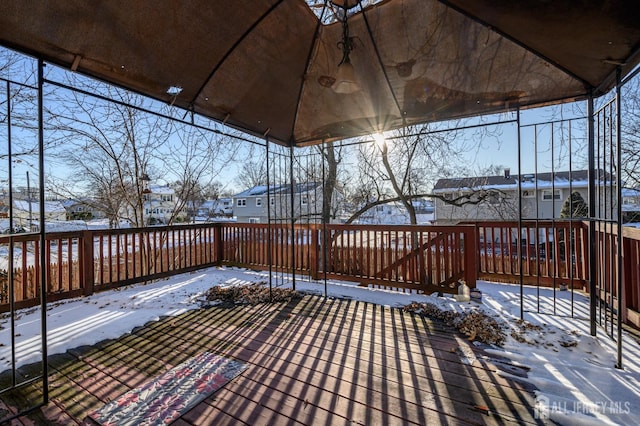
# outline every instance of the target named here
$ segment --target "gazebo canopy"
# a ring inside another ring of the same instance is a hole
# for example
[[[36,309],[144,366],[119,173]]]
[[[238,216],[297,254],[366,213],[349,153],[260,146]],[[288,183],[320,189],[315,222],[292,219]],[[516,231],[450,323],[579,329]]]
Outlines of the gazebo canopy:
[[[623,76],[631,71],[640,61],[640,2],[619,0],[360,0],[323,0],[149,1],[110,0],[106,1],[66,0],[35,1],[3,0],[0,4],[0,43],[71,69],[198,113],[254,135],[268,135],[271,140],[286,145],[301,145],[374,133],[407,125],[579,99],[591,93],[597,96],[613,87],[618,66]],[[351,48],[348,55],[361,90],[351,93],[336,93],[333,88],[346,40]]]

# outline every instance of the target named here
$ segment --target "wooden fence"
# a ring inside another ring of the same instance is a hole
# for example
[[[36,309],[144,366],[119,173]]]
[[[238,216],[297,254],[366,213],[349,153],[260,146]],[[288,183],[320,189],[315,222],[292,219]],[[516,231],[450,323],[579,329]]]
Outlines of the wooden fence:
[[[45,243],[47,295],[49,300],[88,295],[102,290],[172,275],[214,265],[226,264],[266,270],[270,268],[283,272],[294,272],[318,279],[325,277],[356,282],[362,285],[421,292],[456,292],[458,280],[465,280],[472,288],[477,278],[518,283],[521,273],[525,284],[582,289],[588,290],[589,264],[588,223],[556,220],[514,222],[481,222],[455,226],[272,225],[260,224],[197,224],[144,228],[53,233],[46,235]],[[6,262],[0,269],[0,311],[9,310],[9,295],[13,292],[13,304],[19,308],[38,304],[40,296],[40,242],[38,233],[0,237],[0,249]],[[625,228],[623,269],[626,318],[638,324],[640,264],[640,230]],[[602,297],[617,299],[614,283],[618,274],[615,259],[617,243],[616,231],[611,226],[597,229],[597,288],[604,291]],[[13,262],[13,271],[6,266]]]

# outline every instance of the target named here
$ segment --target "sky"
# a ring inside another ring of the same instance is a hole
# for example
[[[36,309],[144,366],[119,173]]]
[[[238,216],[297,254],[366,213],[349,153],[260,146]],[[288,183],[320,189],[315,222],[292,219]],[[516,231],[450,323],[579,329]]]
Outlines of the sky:
[[[482,302],[457,302],[451,296],[419,295],[358,287],[353,283],[329,281],[327,287],[328,297],[347,298],[399,308],[414,301],[432,303],[443,309],[458,311],[481,310],[506,325],[508,334],[505,345],[485,349],[489,353],[508,358],[514,363],[530,368],[528,376],[523,379],[536,386],[536,408],[538,412],[563,425],[640,424],[640,345],[623,331],[624,369],[616,369],[616,344],[599,329],[596,337],[591,336],[587,319],[588,298],[574,291],[574,318],[571,318],[570,303],[572,292],[556,292],[557,317],[546,313],[525,312],[525,319],[533,326],[522,335],[524,342],[517,341],[509,335],[508,328],[516,329],[520,310],[519,286],[478,281],[477,286],[482,292]],[[47,309],[48,351],[50,355],[83,345],[92,345],[104,339],[117,338],[137,327],[166,316],[174,316],[201,306],[203,292],[213,286],[231,286],[263,281],[268,277],[263,273],[239,268],[213,267],[192,273],[179,275],[147,284],[134,285],[81,298],[53,303]],[[16,366],[40,361],[40,309],[20,310],[16,318]],[[0,372],[11,367],[10,323],[4,314],[0,320]],[[301,281],[299,277],[295,282],[298,290],[323,294],[324,282]],[[550,312],[553,302],[552,289],[540,288],[541,312]],[[525,287],[524,295],[525,308],[534,310],[537,303],[537,288]],[[284,285],[289,287],[290,281],[284,280]]]

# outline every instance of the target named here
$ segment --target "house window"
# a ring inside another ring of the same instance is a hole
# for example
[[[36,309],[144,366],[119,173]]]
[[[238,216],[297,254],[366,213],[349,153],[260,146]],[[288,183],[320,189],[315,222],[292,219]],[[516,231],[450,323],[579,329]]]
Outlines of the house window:
[[[301,196],[301,204],[303,205],[307,205],[308,203],[308,197],[306,195],[302,195],[304,196]]]
[[[272,197],[270,199],[270,205],[273,206],[275,205],[275,199],[276,198]]]
[[[452,192],[443,194],[443,198],[445,202],[455,200],[463,196],[463,192],[461,191],[455,191],[457,192]]]
[[[256,207],[258,207],[262,206],[262,198],[256,198]]]
[[[523,190],[522,193],[522,198],[531,198],[535,197],[535,191],[533,190]]]
[[[237,199],[236,203],[238,207],[242,207],[246,206],[246,199]]]
[[[165,194],[161,195],[161,201],[168,202],[172,202],[173,200],[173,195],[171,194]]]
[[[249,222],[252,223],[260,223],[260,218],[258,218],[252,217],[254,218],[249,218]]]
[[[488,195],[487,200],[490,205],[500,205],[503,200],[502,194],[494,192],[492,192]]]
[[[560,200],[561,198],[561,191],[559,190],[543,190],[542,193],[542,201]]]

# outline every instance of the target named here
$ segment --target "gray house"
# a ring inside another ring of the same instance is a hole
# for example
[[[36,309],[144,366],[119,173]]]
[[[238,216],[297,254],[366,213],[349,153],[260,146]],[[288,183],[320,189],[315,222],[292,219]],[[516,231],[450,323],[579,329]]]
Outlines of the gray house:
[[[435,202],[435,222],[442,225],[453,224],[463,221],[504,220],[516,220],[518,216],[518,180],[520,180],[523,219],[547,219],[558,218],[563,204],[572,192],[579,192],[586,202],[588,199],[588,170],[569,171],[550,173],[511,175],[507,172],[505,175],[442,179],[438,180],[433,190]]]
[[[73,220],[86,220],[104,218],[105,216],[104,212],[97,208],[97,204],[95,200],[88,198],[79,198],[77,199],[67,199],[62,201],[62,204],[66,210],[68,219]]]
[[[238,222],[261,223],[267,223],[270,214],[272,222],[286,222],[291,220],[292,214],[292,186],[288,184],[268,186],[257,186],[242,192],[233,197],[233,212]],[[321,218],[323,199],[322,182],[310,182],[306,183],[298,183],[293,186],[293,216],[296,221],[309,222],[320,222]]]

